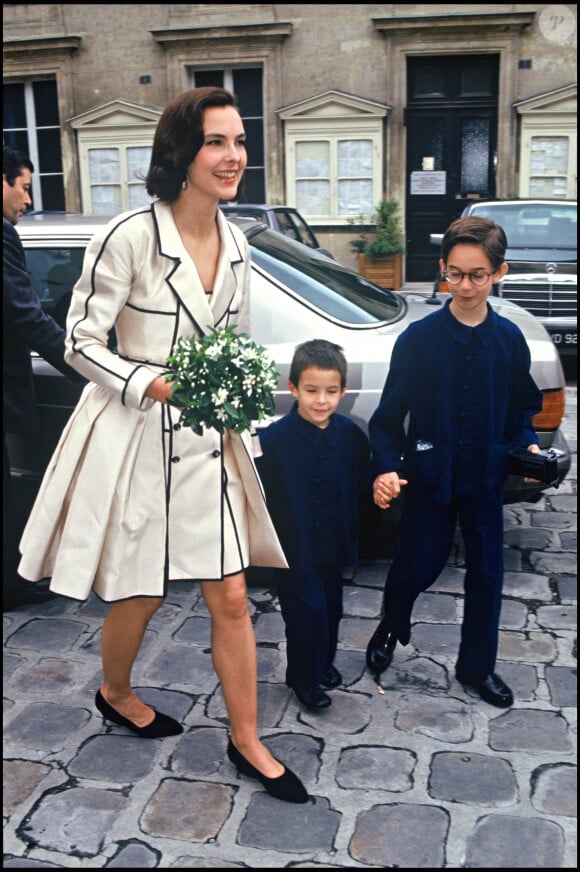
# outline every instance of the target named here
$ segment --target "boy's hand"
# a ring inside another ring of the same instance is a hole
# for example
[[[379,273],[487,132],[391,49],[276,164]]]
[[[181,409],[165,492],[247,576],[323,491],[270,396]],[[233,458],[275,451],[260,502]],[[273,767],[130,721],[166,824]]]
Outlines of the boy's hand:
[[[386,509],[390,507],[390,503],[399,496],[402,487],[408,483],[407,480],[401,479],[396,472],[388,472],[377,476],[373,484],[373,498],[376,505],[382,509]]]
[[[536,454],[540,453],[540,446],[534,443],[529,445],[527,449],[530,453]],[[528,477],[524,477],[524,482],[528,483],[532,483],[538,480]]]

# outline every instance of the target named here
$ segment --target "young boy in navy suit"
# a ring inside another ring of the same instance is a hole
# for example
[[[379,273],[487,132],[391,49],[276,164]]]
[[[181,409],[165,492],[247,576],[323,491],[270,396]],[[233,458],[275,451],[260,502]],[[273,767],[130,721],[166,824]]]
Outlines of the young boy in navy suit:
[[[443,237],[440,267],[449,284],[450,298],[444,308],[409,326],[396,341],[381,401],[368,424],[376,475],[373,487],[375,503],[384,510],[405,486],[399,545],[384,586],[384,616],[367,647],[367,667],[377,676],[390,665],[397,641],[406,646],[410,640],[412,607],[419,594],[433,584],[446,564],[459,520],[465,548],[464,611],[455,674],[458,681],[473,688],[483,700],[502,708],[513,704],[513,692],[495,672],[503,580],[503,488],[507,472],[507,453],[512,447],[526,447],[534,454],[540,450],[530,417],[541,409],[542,396],[530,373],[530,353],[523,335],[515,323],[495,313],[487,301],[492,287],[509,269],[504,259],[507,243],[503,229],[488,218],[464,217],[453,222]]]
[[[342,616],[343,568],[356,564],[358,557],[359,500],[365,496],[370,502],[370,452],[368,437],[352,420],[335,412],[346,390],[347,364],[339,345],[315,338],[296,347],[290,369],[289,388],[296,401],[288,414],[259,433],[263,454],[255,460],[265,488],[268,508],[288,561],[289,570],[277,570],[277,588],[287,641],[286,683],[308,710],[318,712],[331,705],[331,699],[322,688],[333,689],[343,681],[333,662],[337,648],[339,624]]]

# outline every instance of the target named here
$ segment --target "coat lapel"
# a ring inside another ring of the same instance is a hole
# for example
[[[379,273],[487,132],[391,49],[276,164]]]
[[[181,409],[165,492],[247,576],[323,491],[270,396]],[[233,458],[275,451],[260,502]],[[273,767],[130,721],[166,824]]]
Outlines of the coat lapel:
[[[219,324],[230,307],[233,298],[236,292],[241,273],[237,266],[243,264],[244,258],[229,224],[222,212],[218,210],[218,225],[221,241],[221,252],[218,267],[213,297],[211,303],[215,323]]]
[[[153,203],[153,212],[157,230],[159,251],[160,256],[167,259],[167,272],[165,280],[178,299],[192,321],[202,333],[208,334],[223,316],[229,306],[237,286],[237,277],[235,264],[243,262],[243,256],[224,216],[219,210],[217,218],[221,241],[221,248],[214,290],[210,306],[195,265],[183,244],[172,214],[170,205],[160,201]]]

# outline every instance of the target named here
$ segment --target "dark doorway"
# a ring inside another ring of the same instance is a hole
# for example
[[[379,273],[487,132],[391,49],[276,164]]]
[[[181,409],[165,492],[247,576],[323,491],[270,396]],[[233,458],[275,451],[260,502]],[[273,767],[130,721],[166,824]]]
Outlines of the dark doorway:
[[[497,138],[497,100],[499,59],[497,55],[408,58],[407,133],[407,157],[406,234],[407,238],[406,281],[430,281],[436,278],[438,251],[429,241],[430,233],[442,233],[452,220],[459,215],[470,199],[495,197],[495,169]]]

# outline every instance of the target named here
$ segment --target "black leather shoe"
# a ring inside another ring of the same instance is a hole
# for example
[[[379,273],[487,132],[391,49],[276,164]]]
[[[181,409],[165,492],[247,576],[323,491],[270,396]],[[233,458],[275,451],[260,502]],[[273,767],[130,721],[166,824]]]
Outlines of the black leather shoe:
[[[366,661],[368,669],[377,676],[387,669],[391,662],[393,657],[393,653],[397,643],[397,639],[387,626],[384,619],[383,619],[368,643],[366,654]]]
[[[341,673],[332,664],[326,670],[320,682],[320,686],[326,689],[334,689],[340,685],[343,681]]]
[[[513,704],[514,700],[512,691],[498,675],[494,673],[486,676],[482,678],[478,678],[467,673],[458,668],[456,671],[456,677],[459,682],[463,684],[474,688],[482,699],[492,705],[503,708],[509,707]]]
[[[328,695],[317,685],[310,686],[295,684],[289,684],[287,681],[287,684],[294,692],[297,698],[304,707],[313,712],[318,712],[330,706],[332,701]]]
[[[96,707],[104,718],[116,724],[127,728],[139,736],[145,738],[159,738],[168,736],[177,735],[183,732],[183,726],[172,718],[154,709],[155,713],[155,718],[151,723],[143,727],[139,727],[131,721],[123,716],[112,707],[104,698],[99,690],[96,694],[95,701]]]
[[[260,781],[266,789],[269,794],[284,801],[296,803],[306,803],[309,798],[305,788],[299,778],[287,767],[282,775],[276,778],[267,778],[248,761],[238,750],[230,739],[228,743],[227,754],[229,759],[237,768],[240,773]]]

